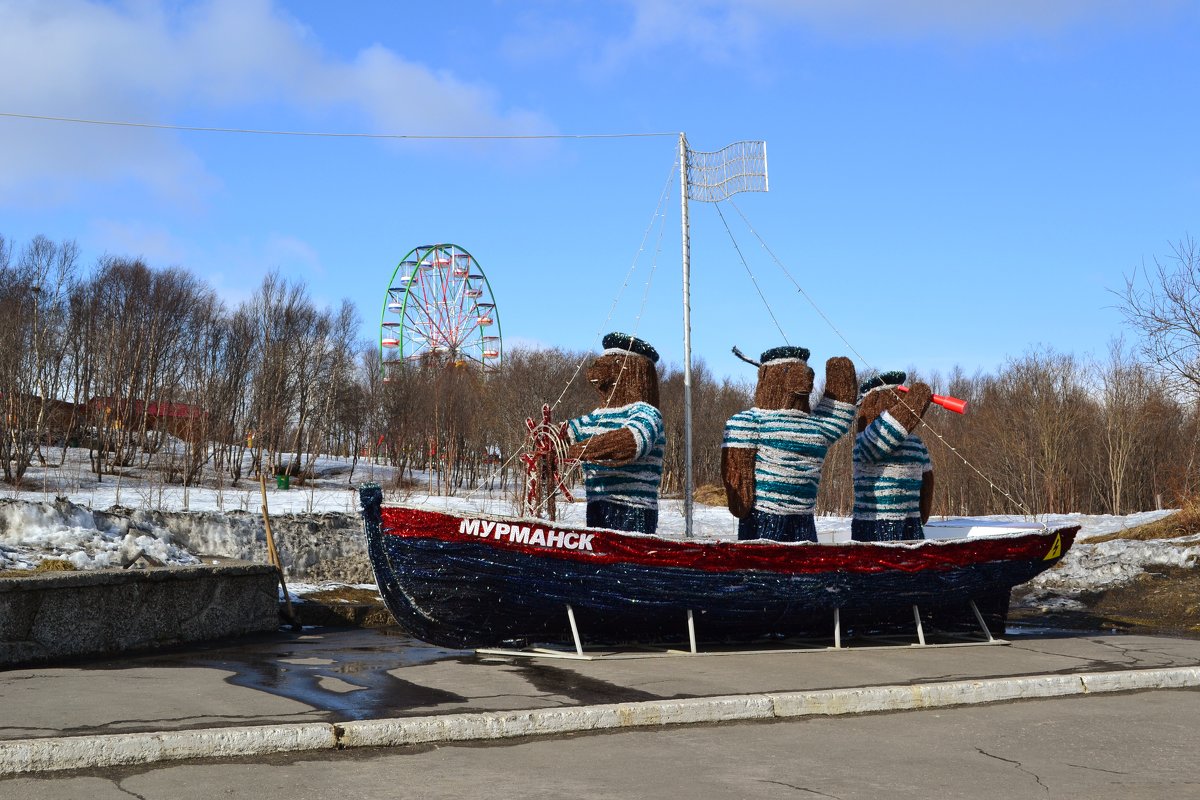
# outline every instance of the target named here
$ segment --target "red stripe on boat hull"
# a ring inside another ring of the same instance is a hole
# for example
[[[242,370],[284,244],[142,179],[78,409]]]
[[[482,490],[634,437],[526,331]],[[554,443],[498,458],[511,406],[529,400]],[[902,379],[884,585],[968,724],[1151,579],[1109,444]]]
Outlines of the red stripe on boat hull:
[[[490,544],[499,549],[547,558],[599,564],[627,563],[651,567],[682,567],[715,573],[754,570],[784,574],[812,574],[835,571],[857,573],[943,571],[979,563],[1039,559],[1053,562],[1069,549],[1079,526],[1052,531],[955,540],[933,540],[909,543],[860,543],[828,544],[725,541],[709,542],[684,541],[604,530],[560,526],[550,522],[525,519],[502,519],[486,516],[457,516],[440,512],[394,506],[381,508],[384,535]],[[589,549],[533,544],[511,539],[512,525],[531,531],[571,533],[577,546],[584,535]],[[486,535],[469,532],[472,521],[479,521],[476,531],[488,530]],[[510,527],[498,535],[494,523]]]

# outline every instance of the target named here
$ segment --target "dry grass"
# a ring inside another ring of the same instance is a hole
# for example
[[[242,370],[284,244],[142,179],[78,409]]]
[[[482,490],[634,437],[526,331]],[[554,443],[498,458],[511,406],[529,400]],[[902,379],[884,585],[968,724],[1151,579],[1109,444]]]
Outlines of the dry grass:
[[[34,572],[41,573],[48,572],[75,571],[77,569],[73,563],[64,559],[49,559],[44,559],[35,567]]]
[[[57,572],[76,571],[77,569],[73,563],[64,559],[44,559],[33,569],[20,569],[0,570],[0,578],[19,578],[28,577],[49,572]]]
[[[335,588],[308,593],[304,598],[308,601],[328,604],[335,603],[357,603],[378,604],[382,602],[378,591],[371,589],[364,589],[348,586],[340,586]]]
[[[706,484],[696,488],[693,495],[694,501],[701,504],[720,507],[725,507],[727,502],[724,487],[720,485]]]
[[[1119,539],[1144,541],[1158,539],[1173,539],[1200,533],[1200,501],[1190,501],[1179,510],[1159,520],[1148,524],[1087,538],[1085,541],[1090,544]]]

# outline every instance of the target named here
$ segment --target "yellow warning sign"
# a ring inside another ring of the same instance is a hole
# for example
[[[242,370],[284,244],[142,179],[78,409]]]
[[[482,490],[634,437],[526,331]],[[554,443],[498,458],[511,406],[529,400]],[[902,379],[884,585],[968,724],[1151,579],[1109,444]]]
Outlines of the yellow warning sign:
[[[1057,534],[1049,551],[1043,560],[1049,560],[1060,557],[1062,554],[1061,534]]]

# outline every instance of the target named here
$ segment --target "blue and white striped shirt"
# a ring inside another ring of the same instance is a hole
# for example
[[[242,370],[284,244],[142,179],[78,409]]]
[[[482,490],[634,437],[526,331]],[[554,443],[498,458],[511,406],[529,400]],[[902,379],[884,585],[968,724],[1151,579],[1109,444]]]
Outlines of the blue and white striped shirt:
[[[901,520],[920,517],[920,494],[924,473],[933,470],[926,446],[915,433],[909,434],[889,412],[885,411],[856,436],[853,452],[853,466],[855,498],[853,515],[855,519],[874,520]]]
[[[619,408],[602,408],[568,422],[568,431],[571,442],[580,442],[600,434],[624,428],[632,432],[637,448],[636,454],[632,462],[619,466],[610,466],[589,462],[585,451],[583,465],[586,493],[589,500],[602,500],[633,506],[656,509],[665,447],[664,423],[660,411],[646,402],[639,401]]]
[[[810,413],[794,409],[763,409],[755,407],[734,415],[726,424],[723,447],[756,449],[755,470],[755,510],[778,515],[814,513],[822,466],[830,445],[849,431],[855,416],[855,406],[826,397]]]

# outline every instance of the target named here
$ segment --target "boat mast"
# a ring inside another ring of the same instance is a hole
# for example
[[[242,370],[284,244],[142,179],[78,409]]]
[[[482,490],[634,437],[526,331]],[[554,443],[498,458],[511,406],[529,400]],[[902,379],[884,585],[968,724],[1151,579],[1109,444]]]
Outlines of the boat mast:
[[[694,199],[703,202],[719,202],[739,192],[751,191],[764,192],[768,189],[767,178],[766,145],[765,141],[739,141],[715,152],[693,152],[688,147],[685,132],[679,132],[679,164],[680,168],[684,353],[684,501],[685,536],[691,538],[693,530],[693,497],[694,489],[692,449],[692,363],[691,352],[689,200]]]
[[[690,308],[690,264],[688,166],[688,150],[685,132],[679,132],[679,153],[681,196],[681,220],[683,308],[684,360],[684,499],[685,537],[691,538],[693,527],[693,478],[692,455],[692,406],[691,402],[692,376]]]

